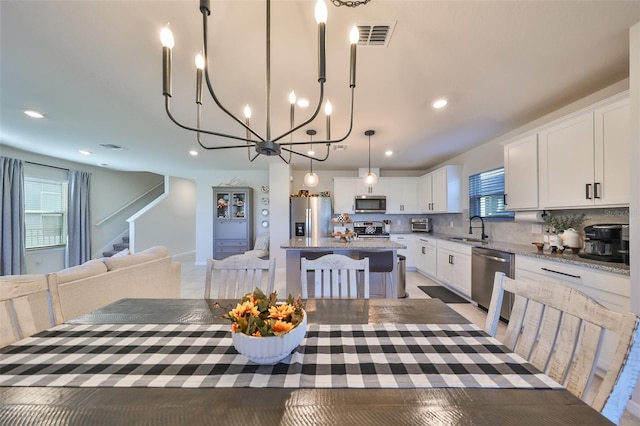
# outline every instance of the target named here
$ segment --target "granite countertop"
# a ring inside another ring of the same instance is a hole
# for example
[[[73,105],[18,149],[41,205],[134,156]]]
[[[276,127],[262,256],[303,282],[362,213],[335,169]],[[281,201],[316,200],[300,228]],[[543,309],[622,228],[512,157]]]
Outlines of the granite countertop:
[[[314,239],[309,239],[302,237],[296,237],[291,239],[286,243],[279,246],[284,249],[300,250],[301,249],[343,249],[347,250],[352,249],[386,249],[390,250],[407,249],[406,245],[392,241],[385,238],[357,238],[347,242],[342,242],[337,238],[329,238],[329,237]]]
[[[480,243],[471,241],[460,241],[456,240],[452,242],[491,249],[503,251],[515,254],[533,257],[545,260],[553,261],[609,272],[625,275],[630,275],[630,266],[619,263],[605,262],[581,258],[577,255],[571,253],[557,254],[553,254],[548,251],[543,252],[539,252],[534,245],[527,245],[504,242],[494,241],[489,240],[484,243]],[[452,241],[450,237],[460,237],[452,235],[433,233],[429,234],[433,238]]]

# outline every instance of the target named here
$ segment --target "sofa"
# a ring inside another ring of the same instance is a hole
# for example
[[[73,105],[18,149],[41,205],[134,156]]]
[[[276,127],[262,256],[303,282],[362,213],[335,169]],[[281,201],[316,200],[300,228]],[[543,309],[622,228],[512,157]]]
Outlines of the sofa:
[[[57,288],[64,321],[71,319],[94,310],[123,298],[180,298],[181,263],[172,261],[168,254],[168,249],[163,246],[156,246],[140,252],[124,256],[108,257],[89,261],[81,265],[64,269],[47,275],[50,288]]]

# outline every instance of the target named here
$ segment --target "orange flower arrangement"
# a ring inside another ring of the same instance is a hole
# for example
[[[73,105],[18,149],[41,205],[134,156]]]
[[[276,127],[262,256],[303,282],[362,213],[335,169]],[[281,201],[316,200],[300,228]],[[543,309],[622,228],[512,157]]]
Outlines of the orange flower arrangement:
[[[267,297],[260,289],[256,288],[253,293],[246,294],[237,305],[236,308],[232,309],[221,317],[232,321],[231,331],[257,337],[281,336],[291,331],[303,320],[304,313],[300,295],[295,299],[290,295],[284,304],[277,304],[277,293],[273,292]]]

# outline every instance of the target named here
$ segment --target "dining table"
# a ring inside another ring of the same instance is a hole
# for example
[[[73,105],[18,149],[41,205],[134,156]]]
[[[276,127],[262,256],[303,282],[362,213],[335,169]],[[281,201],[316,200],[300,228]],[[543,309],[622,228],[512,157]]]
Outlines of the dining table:
[[[310,299],[304,302],[309,327],[301,344],[285,359],[272,365],[258,365],[236,352],[231,342],[230,322],[221,316],[236,305],[237,300],[173,299],[123,299],[0,349],[0,424],[136,425],[140,424],[197,425],[317,425],[610,425],[605,417],[532,366],[438,299],[401,299]]]

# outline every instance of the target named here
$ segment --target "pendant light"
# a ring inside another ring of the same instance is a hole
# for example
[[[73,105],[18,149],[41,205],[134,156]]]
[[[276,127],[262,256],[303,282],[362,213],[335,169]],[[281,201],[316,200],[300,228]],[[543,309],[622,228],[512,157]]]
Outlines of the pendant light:
[[[317,186],[319,182],[319,178],[317,174],[313,172],[313,159],[314,158],[310,157],[310,171],[304,177],[304,183],[306,187],[313,187]],[[316,130],[310,129],[305,132],[310,136],[311,143],[313,141],[313,137],[316,133]]]
[[[378,178],[375,173],[371,172],[371,146],[370,139],[371,141],[371,136],[375,134],[375,130],[368,130],[364,132],[365,136],[368,136],[369,144],[369,156],[368,173],[364,177],[364,181],[365,185],[371,188],[377,184]]]

